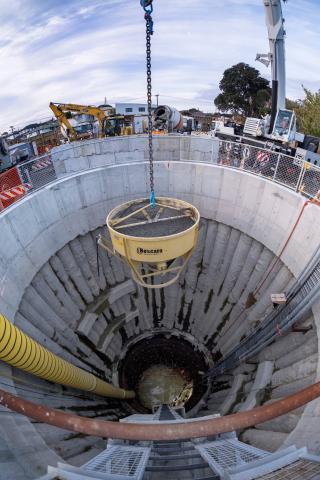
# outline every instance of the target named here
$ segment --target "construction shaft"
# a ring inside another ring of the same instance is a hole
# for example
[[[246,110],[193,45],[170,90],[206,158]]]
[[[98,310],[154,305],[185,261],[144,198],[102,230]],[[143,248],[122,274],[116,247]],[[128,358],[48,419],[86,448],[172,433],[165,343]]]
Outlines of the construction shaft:
[[[94,393],[101,396],[125,399],[135,398],[134,392],[115,387],[101,380],[92,374],[83,370],[60,358],[46,349],[29,337],[16,327],[2,315],[0,313],[0,359],[12,366],[20,369],[46,380],[74,388]]]
[[[96,420],[66,413],[37,404],[0,390],[0,404],[16,412],[27,416],[37,421],[42,422],[75,432],[107,438],[145,441],[160,440],[168,440],[187,439],[210,436],[250,427],[285,414],[311,401],[320,396],[320,381],[294,394],[268,405],[261,406],[248,411],[229,415],[218,418],[204,420],[161,423],[144,424],[132,423],[124,423]]]

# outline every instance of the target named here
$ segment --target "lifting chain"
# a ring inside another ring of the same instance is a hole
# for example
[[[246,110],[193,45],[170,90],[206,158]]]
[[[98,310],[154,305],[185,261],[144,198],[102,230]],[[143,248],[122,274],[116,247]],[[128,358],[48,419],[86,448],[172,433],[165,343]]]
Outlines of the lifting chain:
[[[153,164],[153,143],[152,132],[153,128],[152,115],[152,89],[151,66],[151,36],[153,33],[153,20],[151,15],[153,10],[152,0],[140,0],[141,5],[145,11],[146,29],[146,60],[147,82],[147,92],[148,114],[148,135],[149,157],[149,166],[150,188],[151,195],[150,196],[150,202],[153,207],[155,206],[154,179]]]

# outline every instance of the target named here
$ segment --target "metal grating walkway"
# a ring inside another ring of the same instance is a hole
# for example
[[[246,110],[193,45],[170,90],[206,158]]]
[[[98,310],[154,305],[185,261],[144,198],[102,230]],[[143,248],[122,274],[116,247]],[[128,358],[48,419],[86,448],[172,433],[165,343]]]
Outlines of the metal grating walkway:
[[[99,455],[82,466],[82,469],[86,471],[104,473],[111,475],[110,478],[115,478],[120,477],[124,479],[141,480],[150,452],[150,448],[142,447],[138,447],[114,446],[100,453]]]
[[[221,476],[224,475],[225,471],[234,466],[246,464],[267,456],[270,455],[268,452],[255,448],[237,440],[227,440],[222,440],[201,444],[195,447],[199,452],[202,457],[206,460],[214,472]]]
[[[70,480],[100,479],[103,480],[142,480],[149,457],[150,452],[150,448],[144,447],[117,445],[108,448],[79,468],[64,464],[58,464],[58,468],[48,468],[48,472],[57,475],[59,479]],[[52,479],[56,478],[53,475]]]
[[[296,449],[295,445],[283,450],[278,451],[258,460],[252,462],[244,466],[238,465],[226,471],[224,480],[312,480],[320,480],[320,457],[308,454],[306,448]]]
[[[193,441],[185,440],[158,441],[143,443],[122,441],[109,439],[108,448],[79,468],[66,464],[58,464],[58,468],[48,467],[48,475],[37,480],[155,480],[163,479],[168,480],[298,480],[320,480],[320,457],[308,454],[306,447],[298,449],[294,446],[272,453],[253,447],[238,440],[234,431],[217,437],[212,441],[197,439]],[[184,419],[172,408],[162,404],[154,415],[138,416],[141,421],[170,422]],[[125,420],[133,423],[137,420],[134,415]]]
[[[301,459],[287,466],[265,475],[256,478],[259,480],[320,480],[320,467],[319,463],[316,463],[309,460]]]

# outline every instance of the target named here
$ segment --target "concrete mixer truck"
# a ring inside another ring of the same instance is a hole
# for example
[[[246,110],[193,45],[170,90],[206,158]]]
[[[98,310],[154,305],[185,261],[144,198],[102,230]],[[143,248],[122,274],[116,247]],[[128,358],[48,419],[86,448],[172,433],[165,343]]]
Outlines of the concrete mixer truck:
[[[179,111],[172,107],[165,105],[160,105],[154,110],[153,117],[153,126],[154,130],[167,133],[176,132],[191,132],[194,128],[194,119],[190,117],[186,117],[182,115]]]

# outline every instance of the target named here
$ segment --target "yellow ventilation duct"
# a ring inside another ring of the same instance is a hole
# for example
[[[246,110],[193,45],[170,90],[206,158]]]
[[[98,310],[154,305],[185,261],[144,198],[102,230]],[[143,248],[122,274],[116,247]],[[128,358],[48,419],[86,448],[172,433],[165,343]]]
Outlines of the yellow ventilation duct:
[[[56,383],[108,397],[127,399],[134,398],[135,394],[134,392],[115,387],[99,379],[92,374],[83,370],[60,358],[43,347],[35,341],[26,335],[3,316],[0,313],[0,359],[12,366],[23,370],[43,379]]]

